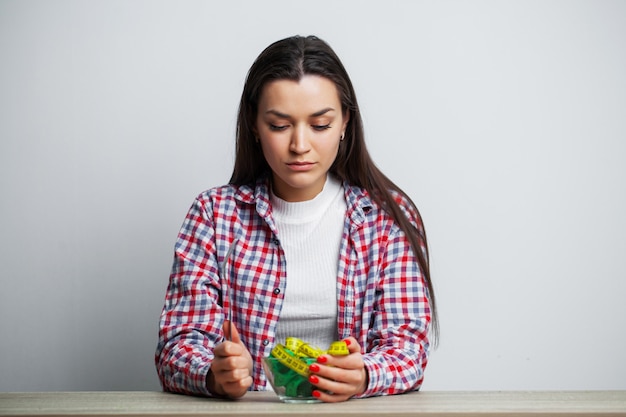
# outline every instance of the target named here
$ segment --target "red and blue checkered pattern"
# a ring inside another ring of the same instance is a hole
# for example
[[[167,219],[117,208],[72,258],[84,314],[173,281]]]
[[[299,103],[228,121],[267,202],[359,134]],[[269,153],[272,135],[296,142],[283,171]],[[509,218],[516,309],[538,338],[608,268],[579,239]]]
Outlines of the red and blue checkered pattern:
[[[267,382],[260,363],[275,344],[275,333],[280,314],[287,279],[284,253],[280,244],[280,234],[273,221],[267,181],[259,181],[255,187],[230,185],[214,188],[199,195],[188,212],[177,239],[174,260],[160,322],[158,345],[155,358],[160,381],[165,390],[197,395],[211,395],[206,386],[206,377],[213,358],[212,348],[223,340],[222,326],[229,297],[222,295],[219,267],[233,241],[239,239],[230,261],[231,284],[234,292],[233,319],[243,341],[255,360],[252,390],[264,390]],[[338,334],[340,338],[355,337],[363,349],[363,359],[369,375],[368,389],[360,396],[395,394],[420,388],[429,350],[428,333],[431,317],[426,284],[416,258],[406,237],[386,212],[376,205],[363,189],[344,184],[345,196],[348,207],[340,251],[337,284],[338,314]],[[415,227],[422,228],[419,218],[402,197],[396,197]]]

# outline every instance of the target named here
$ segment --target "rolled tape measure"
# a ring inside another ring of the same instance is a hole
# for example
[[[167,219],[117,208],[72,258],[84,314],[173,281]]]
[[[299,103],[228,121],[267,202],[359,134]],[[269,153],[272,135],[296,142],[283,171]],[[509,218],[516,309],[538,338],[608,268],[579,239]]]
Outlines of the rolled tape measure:
[[[330,347],[327,351],[326,353],[336,356],[344,356],[349,355],[349,350],[345,341],[336,341],[331,343]]]
[[[285,348],[291,351],[292,352],[297,352],[304,343],[303,341],[298,338],[294,337],[287,337],[285,341]]]
[[[315,388],[308,380],[309,374],[309,366],[317,361],[318,357],[323,354],[328,354],[336,356],[342,356],[349,355],[349,350],[347,344],[343,341],[338,341],[332,342],[328,350],[324,351],[313,346],[295,337],[287,337],[284,345],[278,344],[271,350],[270,357],[277,359],[270,364],[273,377],[272,384],[276,390],[277,386],[283,391],[287,397],[301,397],[312,398],[312,393]]]
[[[313,358],[317,359],[317,357],[318,357],[324,353],[323,351],[306,343],[303,343],[295,354],[302,357]]]
[[[271,350],[271,355],[277,359],[278,361],[292,370],[305,377],[308,377],[309,374],[308,369],[309,365],[305,362],[294,355],[293,352],[288,351],[283,345],[277,345]]]
[[[288,337],[283,345],[278,344],[271,350],[271,356],[275,357],[281,363],[290,369],[303,376],[308,377],[309,373],[308,369],[310,364],[314,362],[321,355],[325,353],[336,356],[344,356],[349,355],[349,350],[345,341],[338,341],[332,342],[328,350],[324,351],[308,344],[297,338],[293,337]]]

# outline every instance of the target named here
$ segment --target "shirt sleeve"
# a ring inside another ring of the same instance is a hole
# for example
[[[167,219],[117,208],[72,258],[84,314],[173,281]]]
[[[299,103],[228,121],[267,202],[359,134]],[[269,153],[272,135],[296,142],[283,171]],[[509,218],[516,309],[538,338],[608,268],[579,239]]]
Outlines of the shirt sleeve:
[[[368,333],[366,352],[363,357],[368,376],[368,388],[359,397],[396,394],[419,389],[422,383],[428,358],[429,344],[428,334],[431,318],[427,287],[416,257],[404,233],[397,229],[390,236],[383,254],[379,282],[374,302],[374,312]]]
[[[206,379],[213,357],[213,348],[222,338],[222,325],[224,317],[219,301],[220,293],[218,267],[215,252],[215,233],[213,221],[206,206],[208,203],[199,197],[195,200],[186,217],[177,238],[173,263],[165,299],[165,304],[161,314],[159,326],[159,336],[155,359],[157,371],[163,390],[196,395],[212,396],[206,385]]]

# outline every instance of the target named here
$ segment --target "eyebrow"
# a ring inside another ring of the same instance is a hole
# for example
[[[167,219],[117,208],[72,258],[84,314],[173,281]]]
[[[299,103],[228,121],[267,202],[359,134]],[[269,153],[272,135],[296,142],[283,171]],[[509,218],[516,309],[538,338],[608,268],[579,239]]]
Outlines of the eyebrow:
[[[330,107],[329,107],[318,111],[310,115],[309,117],[318,117],[323,115],[331,111],[335,111],[335,109]],[[291,116],[273,109],[271,109],[266,112],[266,114],[272,114],[278,117],[283,118],[290,118]]]

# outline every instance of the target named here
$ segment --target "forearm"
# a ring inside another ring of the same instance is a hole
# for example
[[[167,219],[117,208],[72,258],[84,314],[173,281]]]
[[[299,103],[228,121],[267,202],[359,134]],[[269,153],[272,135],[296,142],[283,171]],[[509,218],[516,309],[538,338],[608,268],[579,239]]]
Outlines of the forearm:
[[[208,389],[206,383],[211,363],[211,356],[208,351],[199,348],[197,344],[191,343],[182,338],[176,341],[170,341],[163,344],[163,347],[159,346],[155,359],[157,371],[162,387],[166,391],[197,395],[208,396],[212,395]]]
[[[431,318],[431,311],[424,278],[411,248],[403,234],[396,234],[389,241],[378,283],[379,287],[373,306],[373,316],[365,318],[364,322],[371,324],[366,334],[367,340],[364,362],[367,370],[369,379],[368,386],[363,396],[396,394],[417,389],[421,386],[429,352],[429,334]]]

